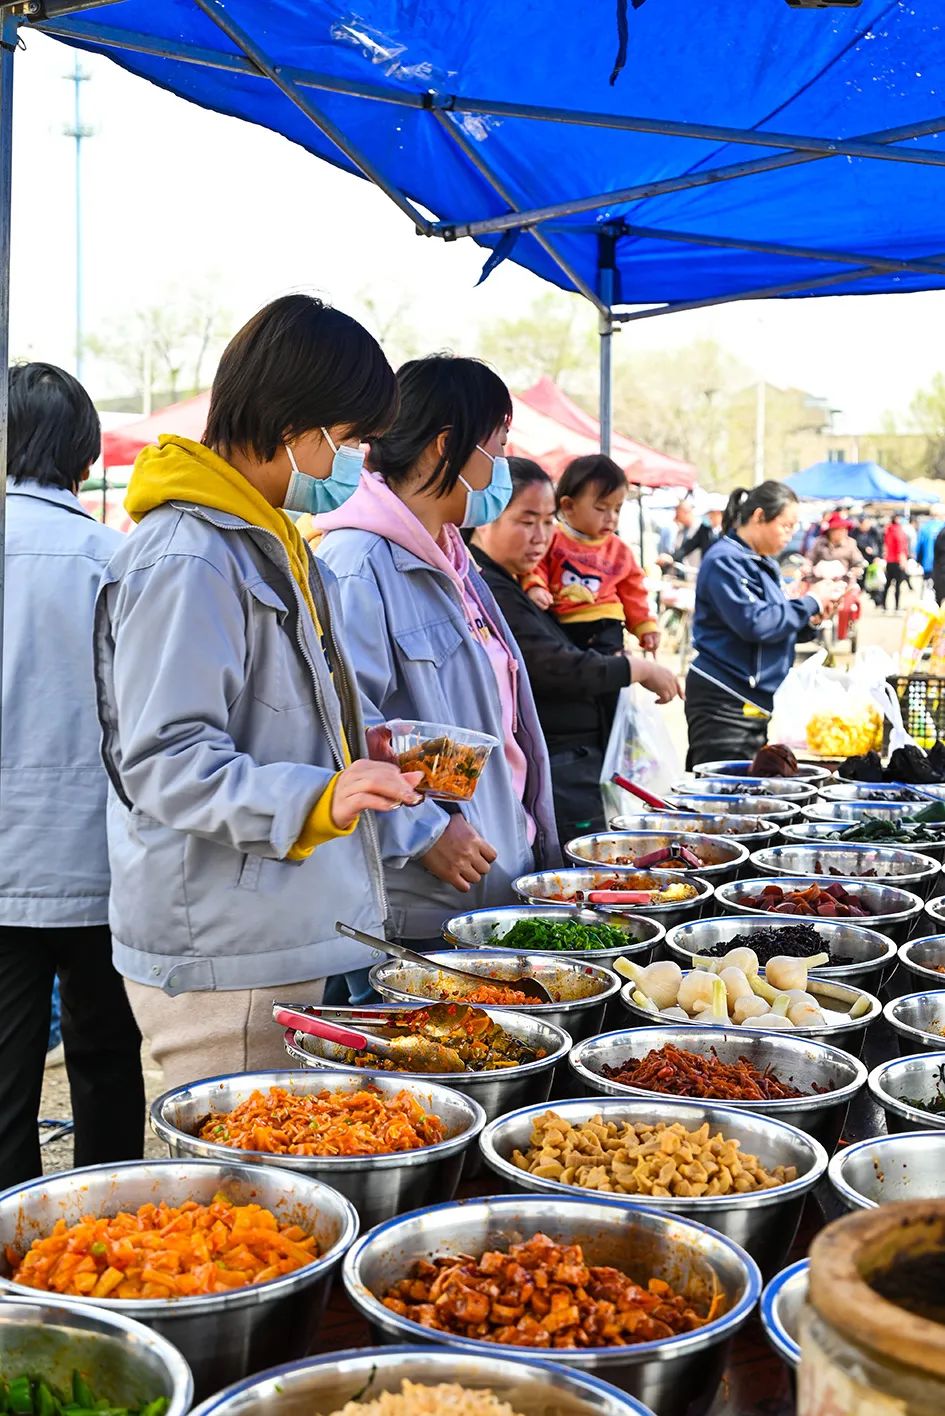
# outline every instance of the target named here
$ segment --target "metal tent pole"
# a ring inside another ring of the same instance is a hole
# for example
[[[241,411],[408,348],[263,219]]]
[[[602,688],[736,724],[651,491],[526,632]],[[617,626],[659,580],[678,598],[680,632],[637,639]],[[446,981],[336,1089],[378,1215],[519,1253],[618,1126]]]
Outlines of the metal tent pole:
[[[7,480],[7,441],[9,398],[9,303],[10,281],[11,195],[14,57],[17,43],[18,20],[3,9],[0,13],[0,133],[0,685],[2,685],[6,502]],[[0,763],[2,763],[2,694],[0,694]],[[0,793],[2,793],[2,766],[0,766]]]
[[[613,386],[612,349],[614,332],[613,307],[618,300],[616,260],[617,234],[612,227],[601,230],[598,240],[599,349],[599,400],[600,452],[609,456],[611,452],[613,420]]]

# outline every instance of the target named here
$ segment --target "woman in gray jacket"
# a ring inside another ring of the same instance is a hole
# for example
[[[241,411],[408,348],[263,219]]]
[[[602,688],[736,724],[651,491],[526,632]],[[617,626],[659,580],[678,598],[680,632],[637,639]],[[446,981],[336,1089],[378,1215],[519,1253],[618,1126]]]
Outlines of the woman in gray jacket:
[[[326,533],[318,551],[337,577],[349,647],[370,722],[402,717],[458,725],[494,735],[503,746],[492,754],[472,800],[454,808],[432,801],[381,824],[381,844],[396,933],[421,946],[435,944],[444,921],[462,910],[511,903],[514,877],[559,860],[546,749],[522,657],[489,588],[470,560],[458,528],[480,526],[499,515],[509,500],[511,485],[504,449],[512,408],[508,389],[491,369],[472,359],[437,356],[410,362],[399,371],[401,413],[388,434],[370,440],[369,467],[356,494],[337,511],[315,522]]]
[[[357,688],[345,654],[333,579],[317,563],[285,510],[316,512],[340,504],[359,482],[362,438],[386,429],[397,409],[397,382],[377,343],[357,322],[309,297],[296,295],[278,300],[254,317],[226,348],[214,383],[204,442],[166,436],[138,457],[125,504],[138,526],[109,564],[96,608],[95,653],[104,759],[111,779],[109,833],[115,954],[136,1018],[169,1084],[284,1063],[281,1033],[270,1017],[274,990],[288,1001],[318,1002],[326,976],[382,957],[336,936],[339,918],[373,932],[384,928],[388,912],[373,814],[416,802],[416,776],[368,759]]]

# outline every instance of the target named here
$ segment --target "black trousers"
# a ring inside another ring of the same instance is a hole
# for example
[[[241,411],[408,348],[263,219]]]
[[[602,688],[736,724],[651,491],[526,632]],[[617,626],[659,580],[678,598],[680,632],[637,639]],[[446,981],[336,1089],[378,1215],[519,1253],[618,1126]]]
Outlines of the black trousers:
[[[108,926],[46,928],[0,927],[0,1190],[42,1174],[37,1124],[50,1019],[50,1001],[54,975],[59,974],[62,1011],[61,1024],[74,1121],[74,1165],[83,1166],[143,1157],[145,1102],[140,1056],[141,1037],[130,1008],[122,980],[112,964],[112,945]]]
[[[752,759],[757,751],[767,742],[767,717],[745,716],[743,703],[736,697],[725,692],[698,673],[691,672],[687,675],[685,709],[689,738],[689,748],[686,760],[687,771],[705,762],[726,759]]]
[[[895,586],[895,609],[900,609],[900,595],[903,584],[908,585],[908,577],[904,566],[896,562],[888,562],[886,568],[886,583],[883,601],[883,608],[888,609],[890,593]]]

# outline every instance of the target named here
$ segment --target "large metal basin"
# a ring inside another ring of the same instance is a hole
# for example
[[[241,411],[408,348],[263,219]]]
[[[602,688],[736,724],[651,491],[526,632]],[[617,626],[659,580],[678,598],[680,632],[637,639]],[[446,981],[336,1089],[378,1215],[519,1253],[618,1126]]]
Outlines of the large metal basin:
[[[851,964],[822,966],[813,971],[814,976],[850,983],[871,992],[878,992],[884,977],[895,964],[896,944],[876,929],[868,929],[848,920],[801,920],[811,925],[824,940],[824,949],[854,960]],[[797,918],[743,914],[706,919],[679,926],[669,932],[664,943],[665,952],[683,967],[691,966],[693,955],[702,955],[719,944],[750,936],[754,930],[787,929],[798,922]]]
[[[697,765],[692,770],[697,777],[707,776],[739,777],[758,780],[750,771],[752,760],[747,759],[708,762]],[[807,784],[825,782],[831,779],[833,775],[830,769],[810,763],[797,763],[796,771],[789,780],[799,780]],[[777,781],[781,778],[761,778],[766,781]]]
[[[557,957],[552,953],[523,953],[496,950],[484,955],[482,950],[446,950],[426,956],[432,964],[448,964],[480,975],[485,979],[501,980],[523,975],[529,976],[549,990],[556,1001],[517,1007],[518,1012],[524,1011],[565,1030],[575,1043],[600,1031],[608,1001],[616,995],[621,985],[618,977],[607,968],[573,958]],[[438,977],[425,968],[391,959],[373,967],[369,981],[383,999],[392,1002],[428,1002],[444,996],[434,990]],[[516,1011],[515,1005],[493,1005],[499,1012]],[[458,992],[453,997],[461,997],[463,987],[460,980],[452,980]]]
[[[493,953],[502,950],[502,939],[520,919],[540,919],[548,921],[577,919],[588,924],[600,923],[602,916],[595,912],[582,912],[565,905],[516,905],[473,911],[450,919],[442,928],[445,941],[460,950],[482,951],[483,960],[490,968]],[[666,934],[664,924],[644,915],[608,915],[606,923],[627,933],[627,943],[616,948],[578,951],[532,951],[536,956],[541,954],[550,961],[573,960],[605,967],[612,965],[614,959],[623,955],[643,964],[647,963]]]
[[[598,833],[575,838],[565,845],[565,856],[578,867],[591,865],[618,866],[620,857],[643,855],[681,843],[701,857],[698,867],[681,868],[684,874],[697,874],[714,885],[734,878],[748,858],[748,849],[733,839],[690,831],[678,826],[675,831],[621,832]]]
[[[844,825],[860,824],[873,820],[892,820],[909,819],[919,804],[881,802],[864,800],[832,801],[817,798],[805,807],[803,814],[808,820]]]
[[[723,795],[706,790],[701,792],[673,793],[666,794],[665,801],[682,812],[691,812],[697,814],[730,814],[742,817],[760,818],[781,825],[797,819],[803,810],[799,803],[781,798],[773,798],[757,794]]]
[[[811,820],[804,819],[786,826],[781,833],[786,843],[801,842],[812,842],[844,846],[868,843],[846,842],[838,839],[842,832],[862,822]],[[945,826],[936,831],[937,839],[913,845],[905,840],[876,843],[884,848],[888,846],[904,848],[940,862],[945,858]]]
[[[903,995],[893,999],[885,1005],[883,1012],[886,1019],[896,1033],[900,1054],[904,1056],[921,1051],[938,1053],[945,1050],[945,991],[937,989]]]
[[[767,1339],[775,1351],[793,1374],[800,1363],[800,1323],[801,1311],[807,1299],[809,1272],[809,1259],[803,1259],[787,1268],[770,1281],[762,1294],[761,1305],[761,1319]]]
[[[835,782],[818,786],[818,795],[822,800],[840,802],[894,802],[919,807],[927,803],[927,797],[910,786],[890,783],[877,784],[869,783]]]
[[[288,1070],[221,1076],[166,1092],[150,1106],[150,1125],[174,1157],[198,1157],[227,1163],[229,1159],[252,1163],[262,1163],[313,1176],[331,1185],[353,1203],[364,1228],[423,1203],[454,1196],[467,1152],[474,1145],[487,1117],[473,1097],[421,1077],[392,1077],[379,1072],[368,1079],[344,1074]],[[208,1112],[230,1112],[255,1091],[279,1087],[298,1094],[353,1093],[367,1084],[389,1098],[407,1090],[426,1111],[437,1116],[447,1127],[444,1141],[415,1150],[376,1155],[297,1156],[241,1150],[200,1139],[196,1133]]]
[[[924,989],[945,988],[945,933],[915,938],[900,946],[898,956],[901,969],[913,981],[909,986]]]
[[[941,1052],[922,1052],[887,1060],[873,1068],[868,1077],[868,1085],[871,1093],[884,1110],[886,1129],[889,1134],[945,1129],[945,1114],[937,1114],[911,1104],[909,1099],[926,1101],[945,1091],[945,1038]]]
[[[713,886],[700,875],[676,871],[650,870],[640,871],[630,867],[584,867],[539,872],[519,877],[513,881],[513,889],[518,896],[530,904],[568,904],[567,900],[557,900],[552,897],[559,895],[571,896],[577,892],[589,893],[615,877],[627,880],[627,889],[639,888],[632,883],[640,877],[657,881],[657,888],[680,884],[692,886],[697,894],[684,901],[639,906],[639,912],[645,917],[652,918],[668,929],[686,919],[701,917],[713,895]],[[637,912],[636,906],[604,905],[593,907],[610,916],[633,918]],[[580,910],[580,901],[570,907]]]
[[[321,1416],[341,1410],[349,1401],[369,1401],[388,1391],[398,1393],[405,1378],[415,1384],[434,1386],[452,1382],[471,1390],[487,1389],[524,1416],[655,1416],[648,1408],[614,1387],[586,1373],[572,1371],[537,1356],[514,1356],[506,1352],[481,1356],[445,1348],[392,1346],[347,1350],[276,1367],[218,1393],[200,1406],[194,1416],[299,1416]]]
[[[777,823],[760,814],[741,816],[721,810],[706,814],[683,812],[615,816],[613,823],[613,831],[636,833],[650,832],[669,833],[681,831],[713,836],[720,836],[738,842],[751,850],[770,844],[777,838],[781,829]]]
[[[739,912],[756,917],[790,918],[797,922],[809,922],[811,917],[783,915],[741,902],[745,896],[755,896],[767,886],[779,886],[786,892],[802,889],[811,883],[825,888],[829,885],[842,885],[868,913],[850,920],[855,924],[884,933],[898,945],[907,939],[921,916],[924,901],[913,892],[896,887],[850,878],[821,875],[783,875],[746,879],[717,887],[717,907],[721,912],[734,914]]]
[[[803,805],[813,800],[817,795],[817,786],[795,778],[778,778],[748,777],[741,775],[707,775],[689,774],[671,785],[670,792],[681,796],[710,794],[734,797],[750,794]]]
[[[270,1166],[188,1159],[104,1165],[54,1174],[9,1189],[0,1196],[0,1290],[25,1298],[36,1298],[36,1291],[10,1280],[10,1265],[2,1255],[8,1244],[23,1253],[34,1240],[47,1236],[59,1218],[73,1225],[89,1214],[110,1215],[162,1200],[173,1206],[191,1200],[208,1204],[219,1191],[236,1203],[258,1203],[288,1223],[299,1224],[318,1239],[320,1257],[312,1263],[270,1282],[214,1295],[163,1300],[75,1299],[92,1311],[116,1312],[140,1320],[177,1346],[191,1367],[198,1399],[252,1371],[304,1354],[317,1334],[333,1271],[358,1231],[358,1218],[349,1200],[313,1177]]]
[[[799,876],[811,879],[826,876],[844,877],[908,890],[925,899],[942,884],[941,861],[909,849],[860,843],[828,844],[792,842],[756,851],[750,858],[758,874],[776,876]]]
[[[479,1139],[486,1166],[495,1173],[503,1190],[515,1189],[555,1196],[596,1195],[594,1191],[530,1174],[513,1164],[514,1151],[528,1151],[534,1122],[550,1110],[575,1127],[599,1115],[605,1123],[678,1123],[691,1132],[707,1122],[711,1132],[739,1142],[742,1153],[756,1156],[763,1167],[794,1166],[798,1177],[782,1186],[756,1192],[691,1198],[639,1195],[606,1195],[622,1202],[699,1221],[741,1245],[755,1259],[765,1277],[781,1269],[795,1236],[807,1195],[827,1169],[827,1151],[806,1132],[767,1117],[708,1101],[689,1101],[650,1094],[645,1098],[615,1097],[557,1101],[553,1105],[524,1108],[490,1123]]]
[[[848,1209],[866,1209],[889,1203],[945,1198],[945,1130],[940,1129],[870,1138],[856,1143],[837,1153],[830,1162],[828,1173],[831,1186]]]
[[[723,1062],[733,1063],[743,1058],[760,1070],[770,1067],[778,1077],[808,1095],[789,1100],[723,1102],[728,1109],[774,1118],[806,1132],[831,1152],[840,1138],[850,1102],[863,1086],[867,1075],[865,1066],[847,1052],[821,1042],[782,1033],[683,1025],[671,1026],[667,1024],[612,1032],[577,1045],[570,1055],[570,1065],[581,1091],[603,1096],[648,1098],[653,1106],[663,1094],[618,1083],[602,1075],[604,1066],[614,1067],[629,1059],[640,1059],[667,1043],[698,1054],[713,1052]]]
[[[727,1300],[727,1312],[699,1330],[666,1340],[623,1347],[556,1349],[555,1359],[573,1370],[594,1373],[630,1393],[663,1416],[704,1416],[713,1400],[721,1378],[731,1337],[745,1323],[760,1295],[760,1276],[754,1261],[735,1243],[695,1222],[607,1200],[514,1194],[438,1206],[390,1221],[372,1231],[351,1252],[344,1270],[345,1288],[352,1303],[367,1320],[377,1341],[442,1342],[442,1335],[391,1312],[380,1300],[393,1284],[411,1272],[415,1261],[446,1253],[479,1256],[488,1249],[502,1249],[542,1232],[558,1242],[581,1243],[589,1263],[615,1266],[644,1284],[652,1276],[662,1277],[702,1305],[719,1284]],[[521,1349],[498,1349],[490,1342],[448,1338],[451,1348],[488,1358]]]
[[[168,1401],[167,1416],[186,1416],[192,1402],[193,1380],[189,1366],[175,1346],[154,1330],[120,1313],[30,1290],[31,1297],[0,1296],[0,1384],[25,1373],[40,1375],[66,1394],[70,1391],[73,1370],[80,1370],[95,1396],[117,1406],[139,1409],[162,1395]]]

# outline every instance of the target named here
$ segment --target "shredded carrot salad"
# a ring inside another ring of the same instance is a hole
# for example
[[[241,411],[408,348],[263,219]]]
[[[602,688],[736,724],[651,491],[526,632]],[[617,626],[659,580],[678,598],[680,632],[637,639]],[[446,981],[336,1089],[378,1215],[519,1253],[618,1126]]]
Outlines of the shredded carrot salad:
[[[200,1139],[241,1149],[278,1154],[325,1157],[381,1154],[418,1149],[444,1140],[447,1130],[440,1118],[425,1111],[413,1095],[404,1089],[389,1097],[372,1087],[346,1093],[323,1091],[316,1094],[299,1094],[274,1086],[266,1094],[258,1090],[228,1113],[212,1112],[199,1128]]]
[[[48,1236],[33,1242],[24,1258],[8,1245],[6,1253],[14,1281],[44,1291],[106,1299],[168,1299],[206,1295],[266,1282],[313,1262],[320,1255],[315,1238],[296,1225],[281,1225],[275,1215],[257,1204],[235,1205],[219,1193],[209,1205],[188,1201],[178,1207],[144,1204],[135,1213],[121,1212],[112,1217],[87,1216],[73,1226],[60,1219]]]

